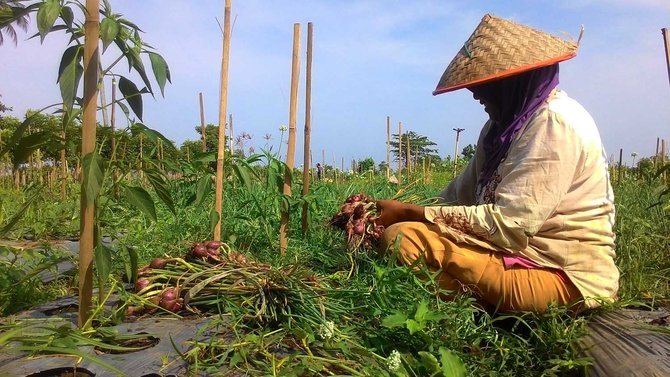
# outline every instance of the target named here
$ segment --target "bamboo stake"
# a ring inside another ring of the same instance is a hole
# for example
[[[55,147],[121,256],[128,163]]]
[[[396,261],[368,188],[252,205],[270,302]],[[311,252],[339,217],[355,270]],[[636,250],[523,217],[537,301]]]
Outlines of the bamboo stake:
[[[619,184],[621,183],[622,173],[622,163],[623,149],[620,149],[618,165],[618,170],[617,183]]]
[[[387,182],[390,177],[390,116],[387,116],[386,119],[386,174]]]
[[[402,180],[402,122],[399,122],[398,127],[398,169],[397,176],[398,184],[400,187]]]
[[[667,28],[662,28],[661,30],[663,35],[664,41],[665,50],[666,58],[666,62],[668,73],[669,81],[670,79],[670,33]]]
[[[144,157],[143,150],[143,134],[140,134],[139,147],[140,147],[139,154],[139,167],[140,171],[142,170],[143,166],[143,155]]]
[[[30,178],[32,182],[33,167],[34,163],[33,156],[34,152],[28,156],[28,165],[26,171],[26,175],[30,175],[32,176]],[[29,124],[27,131],[28,131],[28,135],[32,135],[32,128]],[[24,187],[26,183],[26,177],[24,177],[23,184]]]
[[[99,82],[99,88],[98,92],[100,100],[100,108],[103,120],[103,126],[109,126],[109,119],[106,105],[107,105],[106,101],[106,97],[104,77],[101,76],[103,70],[102,65],[99,61],[98,65],[99,73],[99,77],[103,77]]]
[[[408,134],[406,137],[406,166],[408,179],[410,177],[411,169],[412,169],[411,164],[411,156],[410,141],[409,132],[408,130]]]
[[[332,152],[333,160],[333,180],[337,186],[337,161],[335,158],[335,152]]]
[[[96,135],[96,106],[97,102],[99,25],[100,16],[99,9],[99,0],[86,0],[84,59],[84,89],[83,112],[82,141],[81,158],[95,151]],[[94,225],[95,203],[87,203],[86,196],[85,175],[81,180],[80,215],[79,273],[79,291],[78,324],[82,328],[88,323],[92,301],[93,273]]]
[[[231,33],[231,4],[232,0],[225,0],[224,19],[223,51],[222,55],[220,85],[220,100],[219,117],[218,140],[216,181],[215,194],[215,210],[218,215],[218,219],[214,229],[214,240],[219,241],[221,237],[222,202],[223,196],[223,186],[224,168],[223,164],[225,141],[225,119],[227,112],[228,78],[230,37]]]
[[[664,139],[662,139],[661,144],[661,167],[664,167],[666,162],[666,140]],[[667,182],[667,171],[664,171],[663,174],[663,178],[664,182]]]
[[[37,161],[36,166],[38,177],[38,181],[41,185],[43,182],[43,176],[42,172],[43,168],[42,156],[41,149],[38,148],[36,151],[36,157]]]
[[[309,193],[311,160],[311,92],[312,58],[313,36],[313,26],[312,22],[308,22],[306,59],[305,110],[304,145],[303,151],[304,155],[303,162],[303,181],[302,194],[303,198]],[[301,222],[303,235],[307,234],[308,224],[308,204],[305,200],[303,204]]]
[[[653,161],[654,163],[654,168],[657,168],[658,164],[659,155],[660,137],[658,137],[657,136],[655,153]]]
[[[159,165],[161,170],[163,170],[163,164],[162,162],[164,158],[163,151],[163,146],[162,139],[158,139],[157,142],[157,146],[156,151],[159,161]]]
[[[60,151],[61,175],[61,199],[66,201],[67,197],[67,176],[66,155],[65,144],[63,144],[63,148]],[[61,136],[64,142],[65,140],[65,131],[64,128],[61,132]],[[65,112],[64,115],[65,117]]]
[[[201,120],[201,134],[202,148],[202,152],[206,152],[207,149],[206,144],[206,132],[205,134],[206,128],[205,119],[204,106],[203,95],[201,91],[199,94],[200,120]]]
[[[112,91],[111,96],[112,96],[110,120],[111,134],[110,141],[110,145],[113,159],[117,158],[116,157],[116,144],[115,125],[116,119],[115,115],[116,97],[116,88],[117,84],[116,82],[116,78],[112,78]],[[115,170],[115,180],[117,173]]]
[[[286,171],[284,177],[283,194],[287,196],[291,196],[291,175],[294,165],[295,144],[296,132],[296,120],[298,91],[299,73],[299,68],[300,30],[300,23],[294,23],[292,63],[290,102],[289,117],[289,126],[288,143],[286,159]],[[288,246],[287,231],[289,220],[289,213],[287,208],[283,208],[281,212],[280,229],[280,251],[283,256]]]
[[[116,123],[115,109],[116,107],[116,92],[117,84],[116,79],[114,76],[112,79],[112,91],[111,95],[112,97],[110,120],[111,135],[110,139],[111,155],[111,161],[118,160],[117,154],[116,131],[115,127]],[[114,168],[112,175],[113,181],[116,182],[119,178],[119,170]],[[113,190],[113,195],[118,198],[118,187],[115,183]]]
[[[233,146],[234,131],[233,128],[233,118],[232,114],[229,114],[229,152],[232,155],[234,151]],[[244,155],[244,150],[242,150],[242,155]]]

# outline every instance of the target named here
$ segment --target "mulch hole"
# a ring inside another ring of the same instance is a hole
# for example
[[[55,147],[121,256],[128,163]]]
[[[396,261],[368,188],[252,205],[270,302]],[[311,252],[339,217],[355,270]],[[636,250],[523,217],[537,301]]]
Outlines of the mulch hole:
[[[51,369],[31,374],[25,377],[94,377],[95,374],[83,368],[64,367],[60,368]]]

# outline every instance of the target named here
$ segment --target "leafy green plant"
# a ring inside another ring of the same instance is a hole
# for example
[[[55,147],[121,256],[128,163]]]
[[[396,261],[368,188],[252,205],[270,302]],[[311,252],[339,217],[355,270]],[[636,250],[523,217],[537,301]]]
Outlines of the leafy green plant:
[[[57,273],[57,265],[62,262],[69,261],[71,257],[45,244],[41,246],[40,250],[7,246],[0,246],[0,314],[5,315],[14,313],[25,309],[37,303],[61,296],[65,290],[64,284],[57,283],[47,284],[42,283],[41,275],[45,273]]]

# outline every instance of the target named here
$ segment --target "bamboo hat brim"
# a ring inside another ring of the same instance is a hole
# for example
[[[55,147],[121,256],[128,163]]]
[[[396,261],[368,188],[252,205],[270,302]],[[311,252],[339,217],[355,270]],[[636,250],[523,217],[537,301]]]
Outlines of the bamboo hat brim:
[[[447,67],[432,95],[435,95],[500,79],[533,69],[551,65],[571,58],[576,56],[579,42],[567,41],[538,30],[507,20],[487,14]]]

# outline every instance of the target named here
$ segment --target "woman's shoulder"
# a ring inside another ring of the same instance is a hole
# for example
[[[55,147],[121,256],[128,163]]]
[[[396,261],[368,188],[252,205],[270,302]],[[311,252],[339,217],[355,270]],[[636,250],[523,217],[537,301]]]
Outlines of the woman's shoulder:
[[[547,109],[549,112],[566,119],[571,122],[586,123],[593,124],[595,127],[595,122],[589,113],[579,102],[572,98],[565,92],[561,90],[557,90],[547,101]]]
[[[586,139],[600,142],[600,136],[595,122],[590,114],[579,102],[572,98],[564,91],[558,90],[552,97],[548,99],[547,103],[545,116],[549,119],[554,120],[553,125],[563,127],[568,131],[572,132]]]

